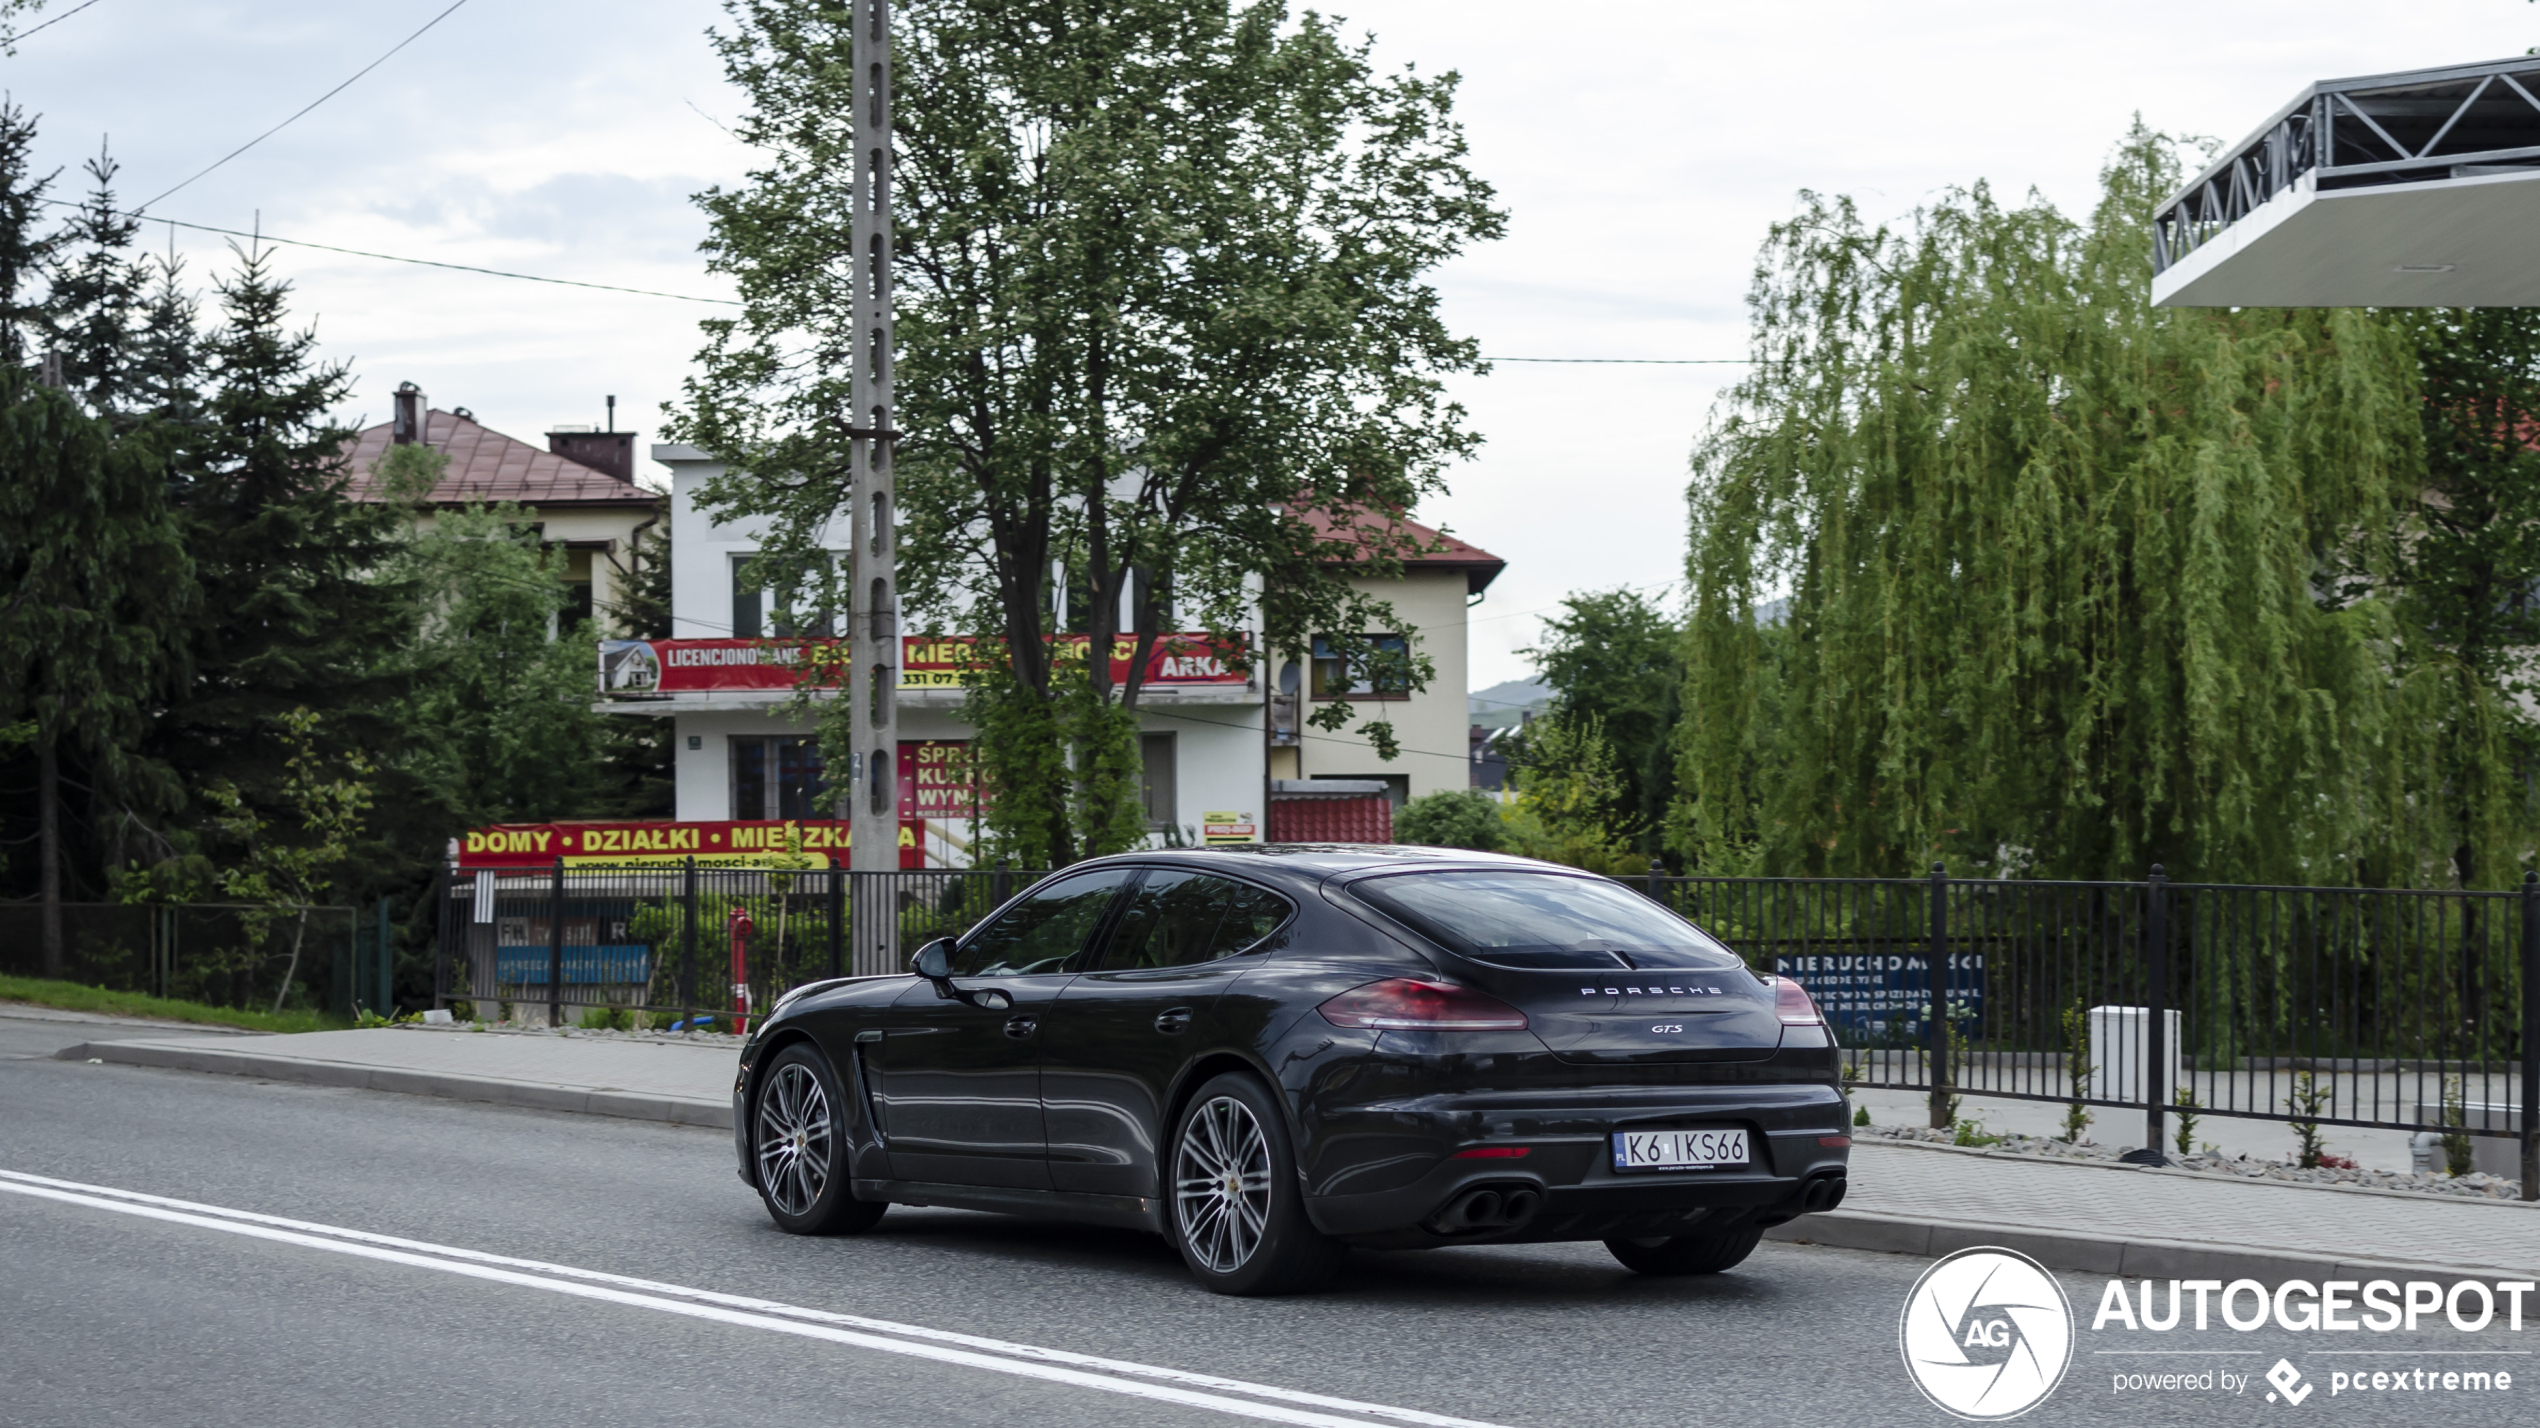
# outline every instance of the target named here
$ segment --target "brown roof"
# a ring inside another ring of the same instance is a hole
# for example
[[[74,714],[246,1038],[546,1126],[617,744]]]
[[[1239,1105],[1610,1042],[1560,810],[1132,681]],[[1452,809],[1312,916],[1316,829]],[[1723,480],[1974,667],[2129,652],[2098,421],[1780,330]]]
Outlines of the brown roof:
[[[503,435],[466,417],[431,409],[425,424],[426,443],[449,456],[447,472],[426,498],[431,505],[456,506],[474,502],[514,502],[525,506],[590,505],[656,505],[659,494],[605,472]],[[347,449],[351,475],[345,494],[356,501],[380,499],[370,474],[390,446],[392,425],[384,423],[359,431]]]
[[[1294,513],[1322,539],[1342,539],[1365,545],[1364,527],[1374,525],[1415,545],[1415,551],[1396,555],[1404,569],[1461,570],[1467,574],[1469,593],[1480,594],[1505,567],[1506,561],[1479,547],[1398,515],[1380,521],[1360,516],[1346,528],[1327,510],[1308,507]]]

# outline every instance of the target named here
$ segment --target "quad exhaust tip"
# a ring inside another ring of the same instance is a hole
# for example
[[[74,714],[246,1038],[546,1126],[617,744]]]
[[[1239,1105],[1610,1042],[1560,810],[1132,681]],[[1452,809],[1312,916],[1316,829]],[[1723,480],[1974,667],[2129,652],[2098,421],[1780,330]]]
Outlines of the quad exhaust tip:
[[[1540,1210],[1544,1198],[1539,1190],[1529,1185],[1483,1186],[1466,1190],[1454,1198],[1432,1219],[1432,1225],[1439,1233],[1464,1234],[1511,1228],[1524,1224]]]
[[[1840,1174],[1818,1176],[1810,1180],[1803,1190],[1801,1200],[1803,1212],[1819,1212],[1833,1210],[1843,1202],[1848,1189],[1848,1178]]]

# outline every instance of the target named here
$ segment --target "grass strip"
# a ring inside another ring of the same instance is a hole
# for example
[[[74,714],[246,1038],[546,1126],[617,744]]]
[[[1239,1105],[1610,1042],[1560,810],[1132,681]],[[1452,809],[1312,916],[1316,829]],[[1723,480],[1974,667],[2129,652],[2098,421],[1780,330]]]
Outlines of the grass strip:
[[[66,981],[0,975],[0,1002],[17,1002],[57,1009],[186,1023],[227,1026],[263,1032],[288,1033],[341,1029],[350,1023],[316,1010],[291,1009],[278,1013],[221,1007],[94,987]]]

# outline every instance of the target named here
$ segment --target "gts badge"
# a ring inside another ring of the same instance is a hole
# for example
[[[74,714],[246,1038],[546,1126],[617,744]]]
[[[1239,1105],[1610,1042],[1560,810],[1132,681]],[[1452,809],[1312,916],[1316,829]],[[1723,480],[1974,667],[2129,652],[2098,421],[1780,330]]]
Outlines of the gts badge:
[[[1600,987],[1582,987],[1581,996],[1654,995],[1695,996],[1725,994],[1720,986],[1652,986]]]

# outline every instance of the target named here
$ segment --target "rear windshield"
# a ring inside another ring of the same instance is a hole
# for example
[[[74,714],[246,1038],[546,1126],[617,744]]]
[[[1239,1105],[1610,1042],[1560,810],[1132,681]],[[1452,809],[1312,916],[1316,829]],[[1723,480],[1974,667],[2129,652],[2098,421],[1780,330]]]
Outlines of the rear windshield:
[[[1350,890],[1465,957],[1495,965],[1547,969],[1726,969],[1743,962],[1713,938],[1654,902],[1611,882],[1555,874],[1490,870],[1421,872],[1364,879]]]

